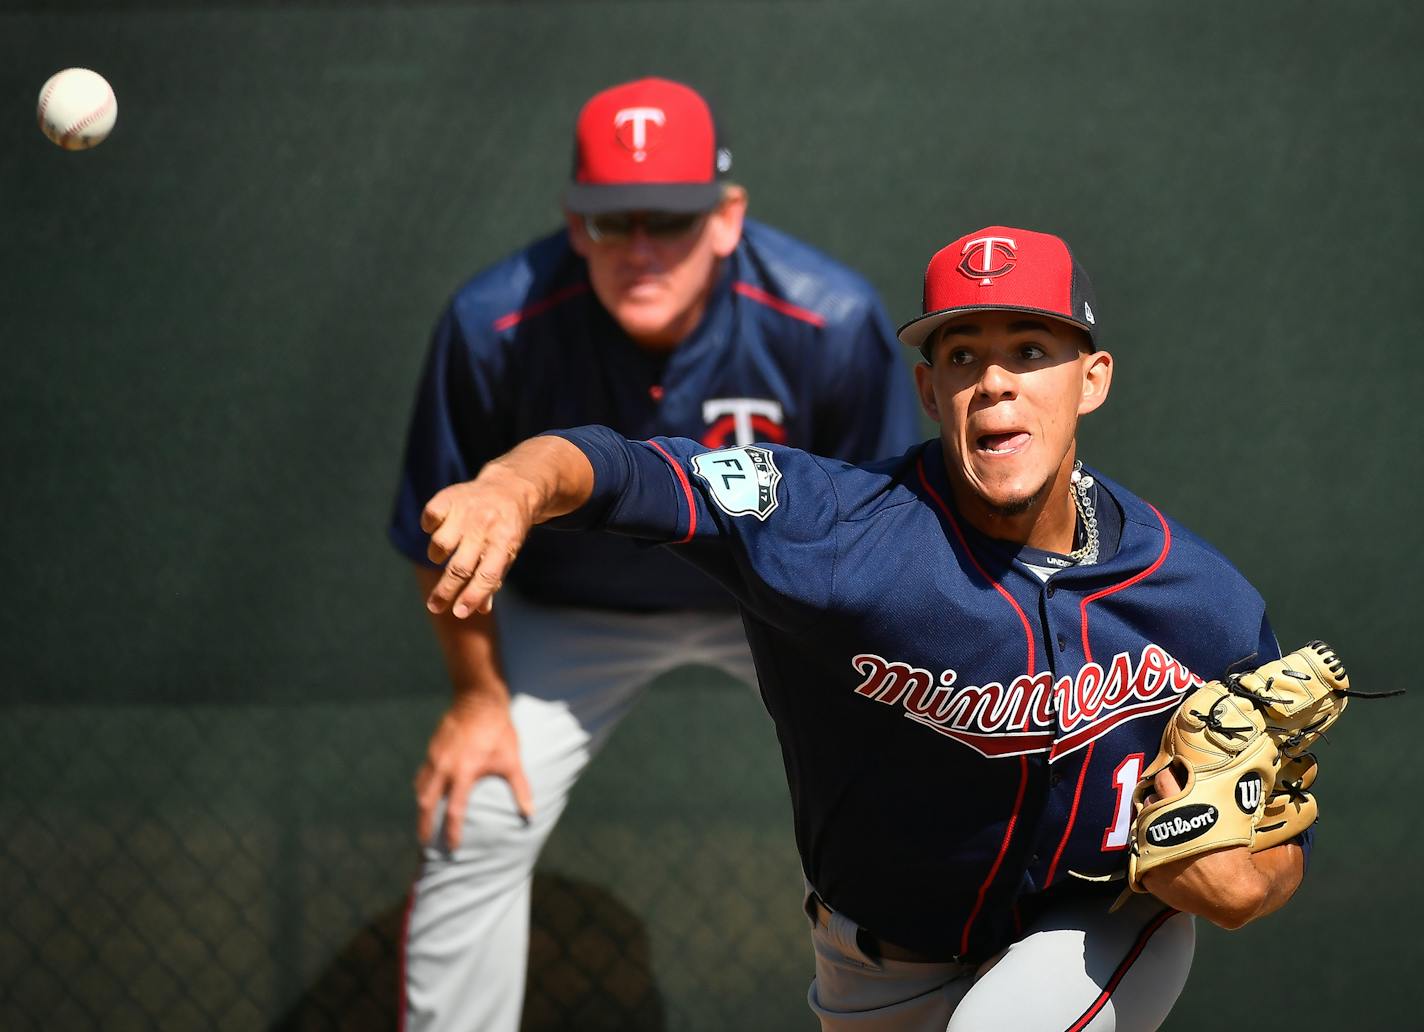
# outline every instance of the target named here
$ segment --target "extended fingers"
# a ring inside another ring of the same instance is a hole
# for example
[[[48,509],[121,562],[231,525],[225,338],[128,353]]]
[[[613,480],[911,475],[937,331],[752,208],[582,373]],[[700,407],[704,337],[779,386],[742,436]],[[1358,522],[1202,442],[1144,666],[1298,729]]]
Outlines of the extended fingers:
[[[422,843],[429,842],[433,834],[435,816],[441,799],[445,797],[447,780],[432,763],[428,762],[421,767],[416,779],[415,785],[418,808],[418,823],[417,828],[418,840]]]
[[[446,805],[445,834],[446,846],[452,852],[459,846],[462,836],[469,796],[476,779],[474,771],[463,771],[451,783]]]
[[[439,564],[443,563],[453,555],[462,545],[471,540],[474,529],[463,525],[459,519],[443,518],[430,532],[430,537],[427,549],[427,555],[432,562]]]
[[[475,611],[488,612],[492,606],[492,596],[501,587],[509,559],[490,554],[476,559],[466,558],[466,549],[462,548],[448,564],[427,599],[427,607],[431,613],[440,613],[450,609],[456,618],[463,619]]]
[[[460,594],[475,575],[480,563],[483,540],[475,535],[462,540],[450,556],[439,579],[427,599],[427,608],[433,613],[443,612],[450,607],[452,601]],[[467,613],[456,612],[455,616],[462,617]],[[436,549],[432,542],[432,552]]]
[[[451,504],[451,490],[447,488],[442,490],[432,497],[423,509],[420,519],[420,526],[425,533],[430,534],[443,524],[448,516]]]
[[[526,824],[532,819],[534,806],[532,791],[521,765],[516,754],[513,769],[508,772],[507,777],[516,807]]]
[[[421,527],[430,537],[427,554],[431,561],[438,564],[443,563],[473,536],[477,536],[486,518],[487,503],[481,503],[481,493],[469,482],[449,486],[434,495],[426,505],[421,516]]]
[[[487,535],[473,535],[462,540],[447,563],[441,576],[427,599],[427,607],[434,614],[450,609],[455,617],[463,618],[474,612],[487,612],[491,609],[493,596],[499,589],[518,551],[519,542],[508,529],[499,529]]]
[[[493,595],[499,590],[516,553],[512,547],[501,551],[490,545],[483,554],[472,574],[468,577],[454,604],[453,613],[458,618],[463,618],[473,612],[489,612],[492,606]]]

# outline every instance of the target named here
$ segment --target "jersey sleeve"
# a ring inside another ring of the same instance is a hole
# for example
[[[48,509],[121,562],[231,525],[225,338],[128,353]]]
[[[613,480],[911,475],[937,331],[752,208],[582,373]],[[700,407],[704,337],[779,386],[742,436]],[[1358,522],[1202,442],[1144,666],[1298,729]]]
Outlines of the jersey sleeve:
[[[1278,640],[1270,623],[1269,617],[1263,614],[1260,629],[1256,657],[1252,664],[1258,666],[1279,659],[1282,655]]]
[[[499,390],[500,371],[492,353],[481,356],[468,338],[452,302],[434,328],[408,431],[404,457],[388,534],[396,549],[416,562],[425,563],[428,537],[419,527],[420,514],[430,498],[447,485],[472,479],[486,462],[518,443],[509,439],[511,422],[504,401],[509,392]]]
[[[811,451],[855,463],[898,455],[923,438],[919,416],[920,408],[910,369],[881,304],[867,284],[867,300],[840,329],[834,346],[843,353],[828,355],[818,365],[821,381],[818,387],[817,438]]]
[[[580,447],[594,468],[594,493],[582,508],[549,524],[566,529],[601,529],[668,546],[715,579],[752,613],[784,627],[808,622],[830,602],[836,567],[837,496],[825,461],[797,449],[756,445],[714,451],[688,439],[666,437],[633,442],[602,426],[550,432]]]

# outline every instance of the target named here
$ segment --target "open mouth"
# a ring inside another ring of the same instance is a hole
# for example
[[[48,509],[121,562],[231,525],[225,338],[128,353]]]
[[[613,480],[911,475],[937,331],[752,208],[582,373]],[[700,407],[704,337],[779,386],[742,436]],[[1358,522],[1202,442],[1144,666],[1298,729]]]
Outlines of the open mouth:
[[[994,455],[1007,455],[1016,453],[1026,447],[1031,439],[1031,435],[1023,431],[1010,431],[1010,432],[982,434],[976,440],[976,446],[979,451]]]

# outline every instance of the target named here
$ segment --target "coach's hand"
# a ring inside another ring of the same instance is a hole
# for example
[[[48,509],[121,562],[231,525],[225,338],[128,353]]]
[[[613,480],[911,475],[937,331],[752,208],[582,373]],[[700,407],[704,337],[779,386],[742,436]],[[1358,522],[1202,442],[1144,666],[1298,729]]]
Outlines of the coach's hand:
[[[509,783],[517,810],[527,823],[533,812],[532,793],[519,757],[517,734],[511,721],[507,701],[485,695],[461,696],[444,715],[429,743],[426,759],[414,782],[419,811],[418,833],[421,844],[431,841],[440,800],[446,800],[444,845],[452,851],[460,844],[470,791],[481,778],[492,775],[503,778]]]

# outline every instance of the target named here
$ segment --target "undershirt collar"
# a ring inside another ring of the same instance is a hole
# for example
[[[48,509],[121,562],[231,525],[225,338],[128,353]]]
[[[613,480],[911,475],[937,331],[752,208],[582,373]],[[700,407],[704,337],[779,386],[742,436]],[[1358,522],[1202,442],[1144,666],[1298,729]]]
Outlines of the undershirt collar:
[[[1070,556],[1022,544],[988,537],[966,522],[966,531],[974,536],[979,543],[1006,562],[1018,563],[1042,581],[1063,570],[1073,568],[1079,565]],[[1121,507],[1095,477],[1093,486],[1089,490],[1092,503],[1097,515],[1099,534],[1099,564],[1110,560],[1117,552],[1121,539],[1124,517]],[[1075,547],[1082,532],[1081,522],[1075,529]]]

